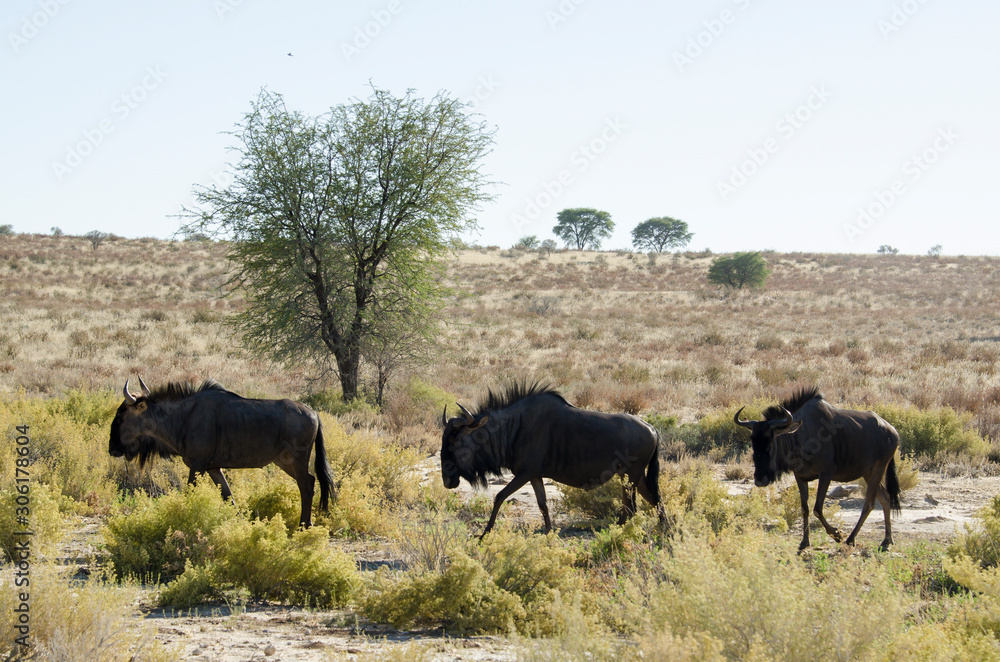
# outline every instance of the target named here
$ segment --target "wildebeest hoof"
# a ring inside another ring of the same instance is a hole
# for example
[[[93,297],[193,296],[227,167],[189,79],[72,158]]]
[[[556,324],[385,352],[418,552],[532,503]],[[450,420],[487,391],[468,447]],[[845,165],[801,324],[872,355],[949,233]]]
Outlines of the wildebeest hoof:
[[[828,533],[835,542],[842,542],[842,534],[838,531],[833,531]],[[848,544],[854,544],[849,539]]]
[[[886,539],[881,542],[880,547],[880,551],[884,552],[888,551],[888,548],[893,544],[891,540]]]

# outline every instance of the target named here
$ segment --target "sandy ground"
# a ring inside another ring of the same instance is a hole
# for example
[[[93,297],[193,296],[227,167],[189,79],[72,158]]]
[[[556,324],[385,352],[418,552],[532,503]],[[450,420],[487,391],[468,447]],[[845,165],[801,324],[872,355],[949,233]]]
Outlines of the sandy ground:
[[[154,626],[157,639],[177,651],[180,659],[220,662],[271,661],[351,660],[400,648],[395,659],[414,657],[412,646],[435,659],[477,661],[516,660],[517,651],[507,639],[492,637],[450,638],[440,631],[406,632],[357,620],[352,613],[333,611],[320,612],[277,606],[249,607],[235,612],[222,605],[191,612],[178,613],[161,610],[145,610],[140,617]],[[893,534],[897,543],[916,538],[941,542],[951,539],[988,501],[1000,492],[1000,477],[951,477],[935,473],[921,473],[919,485],[902,496],[902,514],[893,518]],[[847,533],[856,523],[862,503],[860,491],[853,485],[834,485],[828,500],[839,503],[839,518],[833,522]],[[541,527],[542,521],[530,486],[514,494],[501,511],[501,519],[516,518]],[[74,533],[64,563],[84,563],[93,557],[93,545],[98,535],[98,521],[90,520]],[[350,548],[363,568],[392,561],[390,550],[360,546]],[[878,543],[883,537],[883,518],[880,508],[872,512],[859,537],[866,543]],[[546,489],[556,528],[560,525],[557,507],[558,490],[550,485]],[[732,493],[743,493],[752,489],[752,481],[724,481]],[[832,545],[828,537],[814,532],[813,544]],[[428,461],[427,480],[438,479],[433,459]],[[487,490],[493,496],[507,481],[495,480]],[[473,494],[463,480],[463,493]],[[794,526],[789,535],[798,536],[798,528]]]

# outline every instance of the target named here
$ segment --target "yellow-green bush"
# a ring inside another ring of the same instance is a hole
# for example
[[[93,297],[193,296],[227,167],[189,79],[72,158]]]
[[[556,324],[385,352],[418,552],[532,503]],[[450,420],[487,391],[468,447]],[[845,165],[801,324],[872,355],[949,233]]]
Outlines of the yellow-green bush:
[[[160,605],[186,608],[204,601],[243,595],[251,599],[260,599],[325,608],[344,605],[359,585],[359,577],[353,559],[339,550],[331,549],[328,542],[329,532],[323,527],[315,526],[307,530],[298,530],[289,536],[283,520],[276,518],[265,521],[236,519],[225,521],[208,536],[209,552],[199,564],[188,560],[183,573],[160,593]]]
[[[30,585],[30,624],[29,649],[25,651],[15,644],[18,633],[15,609],[18,604],[18,592],[14,589],[9,569],[4,569],[0,575],[3,588],[0,592],[0,656],[4,659],[83,660],[97,662],[118,662],[125,659],[140,662],[167,662],[178,659],[178,652],[166,649],[155,640],[155,628],[136,614],[139,591],[132,585],[110,585],[96,579],[83,583],[71,583],[68,569],[36,563],[31,566]]]
[[[383,568],[376,572],[361,601],[361,611],[369,618],[378,622],[387,622],[397,628],[407,628],[415,625],[444,627],[448,632],[512,632],[525,621],[526,613],[519,597],[499,588],[480,563],[459,549],[455,549],[450,556],[450,563],[443,572],[426,572],[394,576]]]
[[[932,457],[940,452],[958,453],[977,458],[984,457],[989,449],[988,444],[972,427],[973,415],[967,412],[957,412],[949,407],[944,407],[925,410],[893,404],[883,404],[872,407],[876,412],[896,428],[900,437],[900,451],[905,454],[925,455]]]
[[[186,559],[196,564],[206,559],[211,552],[210,533],[223,522],[243,517],[233,505],[222,500],[217,487],[207,478],[192,486],[187,486],[181,491],[168,493],[156,499],[140,494],[130,503],[120,506],[118,511],[109,518],[103,532],[111,563],[118,578],[132,576],[164,580],[174,577],[184,570]]]
[[[27,531],[33,533],[28,538],[33,560],[40,554],[44,556],[51,554],[59,540],[65,527],[64,519],[60,512],[58,499],[51,488],[43,483],[30,483],[28,495],[21,494],[13,487],[0,491],[0,559],[8,561],[16,543],[25,541],[25,536],[16,535]],[[30,512],[28,525],[19,524],[19,513]],[[23,500],[28,499],[28,511],[24,511]]]
[[[949,546],[948,551],[951,558],[956,559],[964,555],[970,557],[982,567],[987,568],[1000,566],[1000,494],[991,500],[989,504],[976,514],[977,526],[965,525],[965,531],[954,539]]]
[[[730,530],[717,535],[689,536],[674,541],[673,555],[662,560],[666,577],[655,593],[651,615],[652,632],[667,631],[681,636],[702,633],[724,643],[723,653],[728,659],[783,660],[861,659],[883,645],[885,634],[898,626],[904,615],[904,598],[879,569],[876,561],[846,557],[820,576],[813,574],[794,553],[790,545],[776,543],[775,538],[761,531],[750,530],[737,534]]]

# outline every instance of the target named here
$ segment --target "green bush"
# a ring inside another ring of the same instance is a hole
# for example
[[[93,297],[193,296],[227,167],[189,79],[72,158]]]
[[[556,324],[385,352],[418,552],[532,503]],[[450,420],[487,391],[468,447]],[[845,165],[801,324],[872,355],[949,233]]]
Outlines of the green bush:
[[[896,428],[900,437],[900,449],[902,453],[933,457],[940,452],[948,452],[961,454],[977,458],[985,457],[990,445],[972,428],[973,418],[972,413],[960,413],[948,407],[944,407],[926,410],[889,404],[873,406],[876,412]]]
[[[29,486],[28,504],[29,522],[27,526],[18,523],[19,517],[25,506],[19,504],[18,499],[24,500],[25,496],[12,487],[0,491],[0,560],[6,561],[10,559],[16,543],[23,543],[27,537],[16,535],[21,532],[30,531],[34,534],[28,538],[33,561],[40,555],[48,555],[54,550],[65,528],[64,519],[60,512],[59,499],[56,492],[46,484],[31,482]]]
[[[379,412],[376,407],[360,397],[349,402],[344,402],[341,390],[331,388],[306,395],[301,398],[302,402],[317,411],[322,411],[335,416],[357,415],[374,417]]]
[[[499,588],[480,563],[461,550],[456,549],[451,553],[449,566],[442,572],[426,572],[395,577],[383,568],[376,572],[361,602],[362,614],[376,622],[386,622],[399,629],[415,626],[441,626],[454,633],[475,632],[507,633],[515,630],[518,624],[524,622],[526,613],[518,596]]]
[[[965,525],[965,531],[954,539],[948,547],[948,554],[953,560],[963,555],[967,556],[984,568],[991,568],[1000,566],[1000,494],[992,499],[989,504],[977,513],[978,526]]]
[[[341,551],[329,549],[327,528],[317,526],[288,535],[284,522],[276,518],[269,520],[230,520],[223,523],[208,536],[211,554],[200,565],[188,560],[183,573],[160,593],[160,605],[181,608],[190,607],[202,601],[246,595],[249,599],[266,600],[325,608],[344,605],[352,596],[359,584],[359,578],[353,559]]]
[[[178,492],[172,492],[155,499],[140,494],[108,519],[104,532],[104,538],[115,575],[119,578],[131,576],[163,580],[171,579],[184,571],[186,561],[196,564],[206,561],[213,550],[208,535],[223,522],[240,518],[240,514],[233,505],[222,500],[218,490],[210,480],[205,479]]]

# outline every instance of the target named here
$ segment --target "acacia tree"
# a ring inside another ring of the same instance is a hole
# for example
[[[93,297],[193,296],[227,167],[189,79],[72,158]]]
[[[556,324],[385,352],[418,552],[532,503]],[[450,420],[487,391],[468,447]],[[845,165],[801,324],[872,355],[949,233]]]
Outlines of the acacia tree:
[[[599,249],[602,241],[611,236],[614,225],[610,213],[589,208],[571,208],[560,211],[557,215],[557,224],[553,229],[553,233],[564,241],[566,245],[581,250],[586,248]]]
[[[687,224],[683,221],[669,217],[655,217],[641,223],[632,230],[633,245],[636,249],[659,252],[663,252],[665,248],[682,247],[687,245],[693,237],[693,233],[689,232]]]
[[[758,252],[736,253],[729,257],[721,256],[713,260],[709,268],[708,275],[709,282],[730,288],[741,289],[745,287],[756,288],[763,287],[771,271],[765,259]]]
[[[227,187],[195,187],[198,209],[184,211],[192,220],[184,230],[211,233],[229,240],[229,258],[235,267],[228,284],[245,297],[246,307],[231,320],[250,350],[292,365],[318,366],[338,372],[344,400],[358,398],[361,362],[367,352],[373,358],[382,388],[385,369],[399,361],[386,361],[386,355],[433,336],[445,294],[442,260],[457,233],[476,227],[468,214],[491,196],[483,191],[489,183],[479,165],[493,144],[492,132],[460,103],[441,92],[429,101],[414,97],[411,90],[401,99],[375,87],[370,97],[337,106],[324,115],[311,117],[287,109],[281,95],[263,90],[235,131],[238,159]]]

